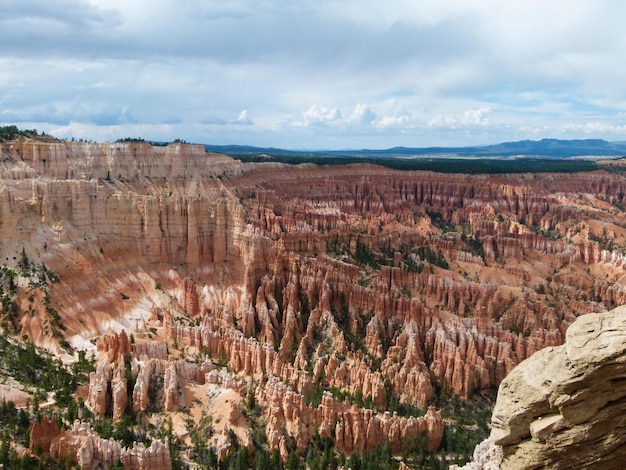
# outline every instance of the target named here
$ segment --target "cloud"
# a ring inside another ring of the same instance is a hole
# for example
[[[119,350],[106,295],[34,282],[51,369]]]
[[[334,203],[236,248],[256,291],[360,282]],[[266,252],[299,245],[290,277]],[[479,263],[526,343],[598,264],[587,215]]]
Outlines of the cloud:
[[[393,98],[385,100],[382,104],[382,113],[384,114],[377,124],[377,127],[385,129],[390,128],[403,128],[412,127],[415,121],[413,114],[408,108],[407,104],[403,101]]]
[[[378,124],[378,127],[383,128],[405,128],[410,126],[411,122],[411,115],[402,115],[400,116],[384,116]]]
[[[560,130],[563,132],[572,134],[578,134],[582,133],[588,135],[588,134],[613,135],[622,135],[626,136],[626,124],[618,125],[602,122],[587,122],[585,123],[577,124],[567,123],[562,125]]]
[[[463,116],[460,121],[462,124],[474,126],[483,126],[490,125],[491,123],[487,116],[492,110],[488,107],[478,109],[471,109],[464,111]]]
[[[303,116],[305,125],[316,126],[327,126],[337,124],[342,121],[342,116],[340,111],[336,108],[327,108],[323,106],[316,105],[312,105],[308,110],[303,113]]]
[[[125,128],[151,133],[168,132],[190,141],[209,139],[304,148],[323,146],[470,144],[490,138],[496,141],[548,134],[607,136],[625,140],[623,119],[617,115],[626,109],[626,32],[620,23],[626,15],[626,3],[616,0],[508,1],[492,0],[431,2],[355,0],[327,0],[296,2],[285,0],[189,0],[181,3],[173,0],[26,0],[0,3],[0,120],[37,123],[36,128],[74,130],[106,136]]]
[[[210,116],[208,117],[200,118],[199,123],[205,125],[218,125],[222,126],[228,124],[228,121],[224,119],[214,116]]]
[[[249,118],[247,110],[242,110],[237,119],[236,124],[245,125],[249,126],[254,124],[253,120]]]
[[[357,104],[357,105],[348,120],[353,123],[360,125],[368,125],[372,124],[377,117],[376,113],[368,106],[361,104]]]
[[[102,126],[109,126],[123,124],[136,123],[137,119],[131,109],[118,106],[109,102],[81,102],[72,104],[64,103],[51,103],[41,106],[33,106],[16,109],[7,108],[0,111],[0,120],[7,122],[21,123],[30,122],[39,122],[56,125],[66,125],[73,121]]]
[[[459,116],[438,116],[428,121],[426,125],[431,128],[443,128],[454,129],[488,127],[493,125],[492,121],[487,117],[491,112],[490,107],[484,107],[479,109],[467,109]]]
[[[109,27],[119,25],[121,21],[121,17],[117,11],[111,9],[99,7],[91,3],[77,0],[58,0],[54,2],[43,0],[23,0],[19,2],[3,2],[0,6],[0,21],[5,24],[23,26],[29,28],[41,24],[55,25],[76,28],[92,27],[98,24]]]

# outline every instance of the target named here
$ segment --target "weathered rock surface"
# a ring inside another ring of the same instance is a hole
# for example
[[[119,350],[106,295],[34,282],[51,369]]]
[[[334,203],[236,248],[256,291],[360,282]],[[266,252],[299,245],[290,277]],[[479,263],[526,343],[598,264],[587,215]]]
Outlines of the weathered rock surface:
[[[29,435],[29,449],[31,453],[35,453],[39,449],[45,453],[49,453],[52,441],[58,437],[60,433],[60,431],[57,426],[54,418],[50,419],[44,416],[41,422],[35,420],[31,427]]]
[[[90,373],[89,390],[88,398],[86,402],[95,414],[101,416],[105,415],[110,404],[109,385],[112,378],[112,368],[107,360],[100,360],[96,366],[96,370]]]
[[[490,440],[503,447],[504,457],[501,468],[604,468],[623,468],[626,454],[626,307],[620,307],[606,313],[588,314],[577,319],[568,329],[564,345],[541,350],[515,368],[502,382],[493,414]]]
[[[82,424],[76,423],[70,430],[62,431],[58,437],[51,442],[50,449],[51,458],[61,461],[69,460],[84,470],[103,467],[108,468],[120,463],[125,470],[171,470],[172,467],[168,444],[159,440],[153,440],[150,446],[146,447],[141,443],[137,443],[131,448],[124,448],[117,442],[111,439],[102,439],[87,426]]]
[[[172,468],[169,448],[165,442],[155,439],[148,448],[141,443],[136,444],[130,449],[122,447],[119,443],[111,439],[102,439],[89,427],[78,422],[74,423],[73,427],[67,430],[59,430],[54,421],[44,417],[42,422],[34,421],[30,431],[30,452],[40,451],[56,460],[72,462],[82,469],[107,468],[121,463],[126,470],[168,470]]]
[[[461,398],[498,385],[520,362],[543,348],[562,345],[569,325],[580,315],[626,303],[625,260],[626,234],[626,179],[606,172],[548,175],[447,175],[424,172],[402,172],[370,166],[331,167],[243,164],[224,156],[206,154],[201,146],[172,145],[17,142],[0,146],[0,256],[10,263],[25,245],[30,258],[51,268],[61,280],[49,287],[49,306],[26,288],[18,289],[19,316],[12,323],[15,332],[71,361],[73,356],[61,348],[60,335],[72,346],[97,355],[97,368],[91,375],[86,403],[95,414],[121,418],[126,410],[177,410],[187,405],[183,391],[187,383],[208,381],[239,390],[244,377],[265,385],[274,376],[291,390],[272,413],[271,445],[286,453],[288,436],[301,445],[311,433],[303,423],[308,400],[322,389],[337,388],[351,403],[332,404],[341,420],[316,419],[310,423],[344,450],[365,449],[381,438],[395,443],[413,428],[433,434],[429,446],[437,443],[439,421],[432,419],[433,426],[400,424],[403,418],[383,414],[391,401],[423,407],[432,402],[435,391],[447,385]],[[535,423],[532,431],[539,437],[562,425],[558,417],[545,416],[547,424]],[[211,370],[210,360],[230,368],[228,377]],[[53,321],[49,308],[60,317]]]
[[[270,447],[281,449],[287,437],[295,438],[298,450],[305,449],[316,431],[323,438],[334,437],[336,447],[340,452],[350,454],[356,451],[363,453],[371,450],[375,447],[384,443],[390,443],[393,454],[402,451],[402,442],[407,439],[417,438],[422,434],[426,437],[427,449],[432,451],[438,447],[443,436],[444,423],[440,414],[430,407],[425,416],[418,418],[404,418],[388,412],[382,414],[335,400],[329,393],[325,393],[319,407],[315,408],[305,404],[302,395],[294,392],[276,378],[271,378],[265,386],[259,385],[256,394],[267,407],[267,433]]]
[[[461,467],[457,465],[452,465],[449,470],[499,470],[503,459],[503,452],[502,447],[495,444],[490,440],[486,439],[476,446],[473,455],[473,461]]]

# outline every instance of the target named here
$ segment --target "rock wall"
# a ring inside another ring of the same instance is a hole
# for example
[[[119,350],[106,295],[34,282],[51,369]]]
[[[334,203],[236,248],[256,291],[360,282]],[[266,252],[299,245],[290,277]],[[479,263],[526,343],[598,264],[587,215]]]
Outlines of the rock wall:
[[[50,447],[50,456],[54,459],[60,461],[69,460],[82,469],[90,469],[102,466],[106,468],[111,467],[121,462],[124,470],[171,470],[172,464],[167,443],[155,439],[148,448],[141,443],[136,444],[131,448],[124,448],[117,442],[111,439],[107,440],[101,438],[88,427],[77,423],[74,427],[67,431],[62,432],[52,443]]]
[[[21,165],[10,166],[3,176],[17,179],[22,178],[42,177],[57,180],[81,180],[123,178],[190,178],[199,176],[236,175],[242,173],[242,165],[223,155],[206,153],[203,146],[174,143],[166,146],[154,146],[144,142],[99,143],[67,142],[48,143],[33,141],[20,141],[2,145],[2,160],[11,160]],[[23,173],[16,170],[23,169]]]
[[[501,383],[492,419],[491,441],[503,448],[503,460],[500,468],[616,468],[622,468],[626,457],[626,388],[623,383],[626,372],[626,307],[620,307],[609,312],[585,315],[574,322],[568,329],[564,345],[541,350],[515,368]]]

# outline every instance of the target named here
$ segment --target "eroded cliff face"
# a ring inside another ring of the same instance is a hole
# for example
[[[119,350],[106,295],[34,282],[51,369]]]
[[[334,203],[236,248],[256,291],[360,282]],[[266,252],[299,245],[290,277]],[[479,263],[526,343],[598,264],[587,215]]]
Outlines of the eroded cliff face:
[[[626,457],[626,419],[624,413],[626,406],[626,388],[623,383],[626,365],[626,307],[620,307],[609,312],[589,314],[577,319],[567,331],[565,344],[541,350],[515,368],[501,383],[492,419],[492,430],[489,440],[482,443],[475,451],[475,463],[464,468],[500,468],[504,469],[567,468],[623,468]]]
[[[280,447],[291,436],[299,447],[314,430],[331,438],[345,453],[369,448],[381,439],[401,439],[408,433],[425,433],[430,448],[438,447],[444,425],[440,415],[432,408],[423,418],[431,424],[410,424],[386,411],[402,403],[425,409],[443,388],[465,398],[498,385],[519,363],[544,347],[562,345],[568,326],[580,315],[626,303],[623,275],[626,241],[625,180],[603,172],[585,174],[474,176],[395,171],[367,166],[328,167],[241,164],[223,156],[205,154],[200,146],[21,142],[2,146],[0,201],[1,254],[7,265],[14,265],[22,248],[34,262],[44,263],[60,277],[44,295],[18,289],[19,316],[7,320],[15,334],[24,335],[71,361],[73,351],[84,350],[97,356],[97,368],[90,380],[87,402],[93,412],[120,418],[126,410],[175,410],[185,406],[185,389],[204,382],[214,362],[228,367],[243,394],[253,378],[267,417],[271,445]],[[58,313],[69,348],[62,349],[49,308]],[[333,389],[346,403],[327,396],[321,392]],[[309,427],[302,425],[303,414],[313,416]],[[273,376],[291,391],[280,392]],[[336,409],[330,420],[323,418],[328,408]]]

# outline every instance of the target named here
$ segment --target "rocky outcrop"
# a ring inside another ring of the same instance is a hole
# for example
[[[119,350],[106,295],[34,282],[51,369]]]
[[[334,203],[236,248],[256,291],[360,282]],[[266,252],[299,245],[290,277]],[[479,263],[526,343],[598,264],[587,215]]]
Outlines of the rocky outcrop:
[[[63,142],[49,143],[30,141],[21,141],[2,146],[2,157],[25,163],[22,172],[13,171],[3,177],[44,177],[58,180],[71,179],[80,180],[140,177],[155,178],[173,177],[178,178],[188,178],[196,175],[213,176],[224,174],[240,174],[242,167],[223,155],[211,154],[207,155],[202,145],[188,145],[175,143],[164,147],[151,145],[143,142],[124,142],[112,144],[104,143]]]
[[[169,452],[169,448],[165,442],[158,440],[153,440],[150,446],[146,447],[141,443],[137,443],[130,449],[122,447],[119,443],[111,439],[101,439],[89,426],[76,422],[69,430],[59,430],[54,421],[44,417],[41,422],[35,421],[31,427],[29,448],[32,453],[42,452],[59,461],[70,461],[82,469],[98,468],[103,466],[108,468],[120,463],[128,470],[170,470],[172,466]]]
[[[31,453],[35,453],[39,451],[46,453],[50,452],[51,443],[58,437],[61,431],[57,427],[54,417],[49,420],[45,415],[41,421],[35,420],[31,427],[29,435],[29,450]]]
[[[504,459],[500,468],[623,468],[626,455],[626,390],[624,382],[626,375],[626,307],[620,307],[607,313],[588,314],[579,318],[568,329],[564,345],[541,350],[515,368],[502,382],[493,414],[490,440],[503,448]]]
[[[88,398],[86,402],[93,412],[99,416],[104,416],[106,413],[111,400],[109,387],[112,377],[112,368],[107,360],[100,360],[96,366],[96,370],[90,373]]]
[[[149,394],[150,382],[153,371],[153,361],[149,360],[143,363],[138,372],[133,390],[132,401],[132,408],[134,413],[136,414],[147,410],[150,402],[149,399]]]
[[[105,336],[98,346],[102,354],[96,365],[96,370],[91,372],[86,403],[97,416],[104,416],[111,407],[114,420],[119,421],[129,409],[129,396],[131,400],[130,405],[134,413],[146,411],[150,406],[167,411],[174,411],[185,404],[180,389],[180,381],[193,381],[200,384],[205,383],[206,377],[213,367],[211,361],[207,358],[201,363],[192,363],[182,359],[176,360],[166,357],[167,348],[165,343],[156,341],[137,343],[130,345],[123,331],[120,335]],[[150,397],[151,386],[158,402],[151,402]],[[134,382],[133,388],[129,391],[129,381]],[[131,360],[129,354],[133,351],[135,357]]]
[[[121,463],[125,470],[171,470],[172,467],[168,444],[160,440],[153,440],[150,446],[146,447],[143,443],[137,443],[131,448],[124,448],[117,442],[111,439],[102,439],[87,426],[76,422],[71,429],[61,432],[59,436],[54,439],[50,445],[50,456],[54,459],[60,461],[69,460],[82,469],[88,469],[104,467],[108,468]]]
[[[487,439],[476,446],[473,455],[473,461],[461,467],[454,465],[450,466],[450,470],[499,470],[503,459],[503,454],[502,447],[494,444],[491,440]]]
[[[112,397],[113,415],[114,421],[118,421],[126,414],[128,402],[128,379],[126,373],[126,369],[124,361],[120,361],[114,370],[112,379],[110,384]]]
[[[336,449],[343,453],[366,452],[383,443],[390,443],[392,452],[399,453],[402,449],[402,443],[405,439],[418,438],[422,433],[426,438],[427,449],[433,450],[438,447],[443,436],[444,423],[440,414],[430,407],[425,416],[418,418],[413,417],[407,418],[386,412],[381,414],[368,409],[359,408],[346,402],[341,403],[334,399],[330,393],[324,393],[320,406],[315,408],[305,404],[303,396],[293,391],[276,378],[270,378],[267,384],[257,388],[256,395],[267,408],[267,433],[270,447],[284,451],[287,437],[293,437],[296,441],[297,449],[304,450],[316,431],[322,438],[334,438]]]
[[[98,350],[106,353],[108,362],[118,361],[131,352],[131,347],[128,336],[124,330],[118,334],[108,335],[101,337],[98,343]]]
[[[164,377],[164,411],[176,411],[180,405],[185,403],[179,393],[179,384],[176,369],[174,363],[169,363],[165,370]]]

